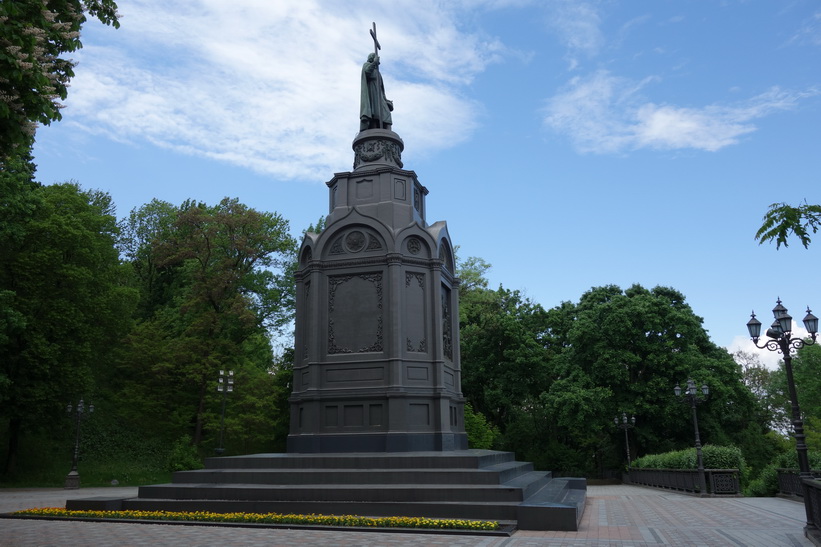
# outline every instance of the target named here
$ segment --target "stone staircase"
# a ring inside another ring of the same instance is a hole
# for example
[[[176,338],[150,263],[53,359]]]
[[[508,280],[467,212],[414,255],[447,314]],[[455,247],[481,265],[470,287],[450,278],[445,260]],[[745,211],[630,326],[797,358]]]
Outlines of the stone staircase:
[[[401,516],[492,520],[530,530],[577,530],[584,508],[586,485],[585,479],[554,478],[549,472],[534,471],[531,463],[516,462],[513,453],[481,450],[445,452],[298,454],[261,454],[206,459],[206,469],[175,472],[171,483],[139,487],[138,498],[126,499],[91,498],[67,501],[67,509],[109,509],[233,512],[348,514],[368,516]]]

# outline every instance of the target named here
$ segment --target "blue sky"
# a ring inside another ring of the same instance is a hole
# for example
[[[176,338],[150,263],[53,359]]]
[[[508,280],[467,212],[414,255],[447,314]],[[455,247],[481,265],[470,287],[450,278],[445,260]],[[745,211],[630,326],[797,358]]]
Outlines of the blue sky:
[[[779,295],[797,320],[809,304],[821,316],[821,291],[817,291],[821,237],[806,251],[797,241],[781,251],[753,239],[770,202],[821,203],[821,6],[813,0],[634,1],[504,0],[334,2],[313,0],[120,0],[120,30],[88,21],[62,122],[38,130],[35,152],[39,180],[46,183],[69,180],[111,193],[121,216],[155,198],[178,204],[189,197],[212,204],[227,196],[288,218],[295,235],[327,212],[327,180],[352,168],[351,142],[358,129],[359,70],[373,46],[368,30],[376,21],[387,96],[394,101],[393,128],[405,141],[404,162],[428,189],[428,223],[445,220],[462,257],[479,256],[491,263],[490,284],[520,290],[547,308],[574,300],[595,285],[668,285],[682,292],[717,344],[732,348],[746,339],[745,324],[753,307],[765,323]],[[775,355],[758,352],[770,364]]]

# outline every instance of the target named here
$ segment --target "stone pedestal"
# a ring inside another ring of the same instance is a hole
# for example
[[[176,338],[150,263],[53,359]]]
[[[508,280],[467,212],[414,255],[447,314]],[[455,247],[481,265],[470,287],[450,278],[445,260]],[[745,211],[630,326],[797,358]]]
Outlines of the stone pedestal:
[[[425,218],[425,200],[428,193],[413,171],[402,170],[402,141],[395,132],[376,129],[361,132],[354,141],[354,171],[338,173],[329,181],[329,212],[323,232],[306,234],[300,250],[297,280],[295,360],[288,452],[363,452],[442,451],[467,449],[459,361],[457,281],[451,241],[444,221],[428,225]]]
[[[79,473],[75,470],[71,470],[67,475],[65,479],[64,485],[64,489],[80,489],[80,478]]]

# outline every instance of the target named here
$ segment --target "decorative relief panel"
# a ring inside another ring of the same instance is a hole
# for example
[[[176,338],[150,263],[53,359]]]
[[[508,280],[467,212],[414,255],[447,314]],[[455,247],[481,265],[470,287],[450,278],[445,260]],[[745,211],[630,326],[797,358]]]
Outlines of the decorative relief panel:
[[[427,327],[425,273],[419,272],[405,271],[404,310],[404,325],[406,340],[406,352],[427,353],[426,331]]]
[[[425,353],[427,352],[427,345],[425,339],[420,340],[417,347],[410,338],[406,338],[406,350],[410,352],[414,352]]]
[[[344,239],[345,247],[348,252],[352,253],[356,253],[360,251],[365,247],[366,241],[365,234],[361,231],[357,230],[353,230],[348,232]]]
[[[441,295],[443,344],[443,349],[444,355],[448,360],[453,361],[453,336],[452,329],[451,308],[450,304],[451,300],[451,292],[449,288],[443,285]]]
[[[371,251],[382,250],[383,247],[380,241],[377,237],[373,235],[368,235],[368,244],[366,250]]]
[[[342,244],[343,242],[343,237],[341,236],[335,240],[331,246],[329,253],[333,255],[346,254]]]
[[[307,263],[313,259],[312,252],[312,248],[307,246],[303,252],[301,266],[303,266],[307,265]]]
[[[439,254],[439,258],[442,262],[443,267],[452,273],[456,272],[455,271],[452,256],[448,247],[444,242],[441,242]]]
[[[348,353],[378,352],[383,350],[383,279],[381,273],[372,273],[343,276],[333,276],[328,278],[329,287],[328,354]]]
[[[422,243],[417,237],[412,237],[407,239],[406,245],[409,253],[414,255],[418,255],[422,249]]]
[[[392,140],[384,139],[370,139],[358,143],[353,147],[355,157],[353,166],[354,170],[366,164],[375,162],[386,163],[399,167],[403,167],[401,156],[402,149],[398,143]]]
[[[307,342],[309,319],[310,315],[309,313],[310,307],[309,303],[310,289],[311,285],[310,281],[306,281],[304,285],[304,297],[303,295],[304,309],[302,315],[302,339],[304,343],[303,352],[303,359],[307,359],[309,350]]]
[[[380,238],[375,232],[365,228],[355,228],[346,231],[336,237],[330,247],[329,254],[332,255],[357,254],[363,251],[378,251],[384,248]]]

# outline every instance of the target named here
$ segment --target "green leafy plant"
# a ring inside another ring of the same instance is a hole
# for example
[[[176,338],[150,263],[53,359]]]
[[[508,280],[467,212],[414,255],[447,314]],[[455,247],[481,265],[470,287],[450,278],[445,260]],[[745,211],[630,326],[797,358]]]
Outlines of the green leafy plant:
[[[167,467],[169,471],[179,471],[204,468],[203,463],[196,447],[192,445],[190,436],[184,435],[175,442],[169,455]]]

